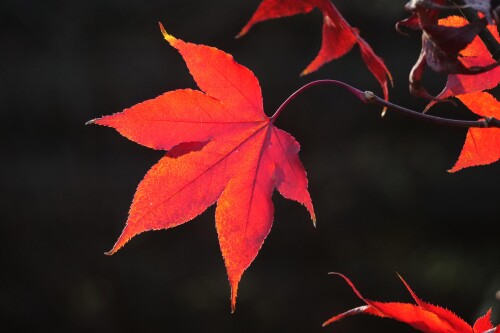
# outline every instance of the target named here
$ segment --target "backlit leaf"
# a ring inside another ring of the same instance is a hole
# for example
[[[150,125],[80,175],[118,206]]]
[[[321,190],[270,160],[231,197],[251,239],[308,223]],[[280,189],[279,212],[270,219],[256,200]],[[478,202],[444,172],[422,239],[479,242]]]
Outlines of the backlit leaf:
[[[487,332],[489,333],[498,332],[500,328],[499,325],[494,331],[490,319],[490,310],[485,316],[478,319],[474,325],[474,329],[467,323],[451,311],[439,306],[422,301],[402,278],[401,279],[414,300],[416,304],[393,302],[379,302],[370,300],[362,296],[351,281],[343,275],[338,273],[332,273],[340,276],[347,282],[354,292],[366,305],[355,308],[338,315],[332,317],[322,325],[325,326],[346,317],[364,313],[387,318],[391,318],[403,322],[424,333],[482,333]]]
[[[291,135],[275,127],[272,120],[264,113],[260,86],[258,80],[250,70],[236,62],[231,55],[212,47],[185,42],[170,35],[161,27],[165,39],[180,52],[200,90],[182,89],[168,92],[155,98],[138,104],[119,113],[93,120],[92,123],[112,127],[129,139],[150,148],[168,150],[167,154],[149,170],[137,188],[124,230],[108,254],[113,254],[134,236],[145,231],[170,228],[190,221],[216,202],[216,226],[231,288],[231,307],[234,312],[239,282],[244,272],[256,257],[273,224],[273,205],[271,197],[275,188],[284,196],[302,203],[309,210],[313,223],[316,219],[307,187],[306,173],[298,157],[299,145]]]
[[[384,94],[385,99],[388,99],[388,82],[392,80],[391,74],[380,57],[376,55],[371,47],[360,35],[358,29],[351,27],[330,0],[263,0],[251,18],[238,35],[238,37],[243,36],[255,24],[262,21],[270,19],[284,17],[309,12],[314,8],[318,8],[323,13],[322,43],[320,51],[315,58],[306,68],[301,74],[303,75],[308,74],[317,70],[326,63],[338,58],[342,56],[351,50],[356,43],[360,48],[362,58],[368,68],[380,84]]]

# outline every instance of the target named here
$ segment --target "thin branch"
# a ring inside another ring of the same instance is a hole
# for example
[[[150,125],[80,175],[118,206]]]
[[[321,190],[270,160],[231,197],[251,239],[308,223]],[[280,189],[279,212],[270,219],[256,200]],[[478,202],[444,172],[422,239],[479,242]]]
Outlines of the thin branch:
[[[500,120],[493,117],[489,117],[476,121],[461,120],[438,117],[406,108],[392,103],[381,98],[370,91],[361,91],[343,82],[335,80],[316,80],[308,83],[297,90],[285,100],[270,119],[271,123],[275,121],[285,107],[300,94],[311,87],[324,84],[329,84],[339,86],[353,94],[366,104],[373,104],[390,109],[406,116],[438,125],[447,126],[466,128],[476,127],[483,128],[493,127],[500,128]]]
[[[365,91],[362,101],[368,104],[374,104],[388,108],[398,112],[406,116],[438,125],[447,126],[467,128],[475,127],[484,128],[489,128],[493,127],[500,128],[500,120],[493,117],[488,117],[475,121],[462,120],[452,119],[434,116],[409,109],[403,107],[384,100],[370,91]]]

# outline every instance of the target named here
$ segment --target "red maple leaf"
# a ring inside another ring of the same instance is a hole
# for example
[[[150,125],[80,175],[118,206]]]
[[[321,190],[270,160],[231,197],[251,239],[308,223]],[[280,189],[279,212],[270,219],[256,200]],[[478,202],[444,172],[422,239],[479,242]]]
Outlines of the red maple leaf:
[[[263,0],[251,18],[238,35],[239,37],[245,34],[255,24],[262,21],[270,19],[284,17],[304,13],[308,13],[316,7],[323,13],[323,21],[322,44],[321,48],[317,56],[306,68],[300,75],[308,74],[318,69],[326,63],[342,56],[352,49],[356,42],[360,48],[362,58],[368,68],[378,81],[382,88],[386,101],[388,98],[388,81],[392,81],[392,77],[381,58],[375,54],[373,50],[365,40],[359,35],[359,30],[349,25],[347,22],[330,0]]]
[[[414,328],[425,333],[500,333],[500,326],[493,327],[490,320],[491,314],[491,309],[482,317],[477,319],[473,327],[452,312],[444,308],[427,303],[418,298],[405,281],[400,277],[416,304],[393,302],[380,302],[374,301],[364,298],[351,281],[343,275],[338,273],[332,273],[340,276],[347,282],[354,292],[366,305],[355,308],[333,317],[326,321],[323,325],[324,326],[348,316],[364,313],[382,317],[391,318],[408,324]]]
[[[460,100],[474,113],[485,118],[500,116],[499,103],[491,94],[482,91],[494,88],[500,83],[500,66],[486,72],[474,75],[456,74],[449,74],[445,89],[437,96],[438,100],[455,96]],[[467,167],[489,164],[498,161],[500,157],[500,132],[498,128],[472,128],[468,131],[463,149],[455,165],[448,172],[454,172]],[[457,60],[466,68],[486,68],[497,64],[480,38],[476,36],[464,49],[459,52]],[[439,26],[456,28],[467,26],[467,21],[464,17],[450,16],[439,20]],[[500,41],[498,33],[495,25],[488,25],[488,29],[495,38]],[[437,102],[432,100],[426,108],[427,110]]]
[[[180,52],[200,90],[183,89],[171,91],[118,113],[91,121],[93,123],[112,127],[131,140],[151,148],[169,150],[165,157],[151,168],[140,183],[134,196],[125,228],[114,246],[107,254],[113,254],[134,236],[145,231],[171,228],[191,220],[216,202],[216,228],[231,288],[231,307],[234,312],[238,286],[241,276],[255,258],[271,228],[273,220],[273,207],[271,196],[275,188],[285,197],[302,203],[309,211],[314,223],[315,217],[307,185],[306,173],[298,157],[299,145],[291,135],[273,126],[276,117],[267,117],[263,110],[263,104],[259,82],[250,70],[234,61],[232,56],[212,47],[184,42],[166,33],[160,24],[165,39]]]
[[[434,71],[440,73],[467,76],[489,73],[499,64],[494,61],[480,61],[476,59],[471,62],[461,59],[467,51],[463,50],[476,40],[473,47],[477,47],[479,37],[476,36],[487,25],[487,19],[483,18],[470,23],[460,17],[452,16],[445,19],[438,19],[441,9],[454,8],[445,5],[447,1],[443,0],[413,0],[404,7],[413,12],[410,17],[397,23],[396,28],[406,27],[415,30],[422,30],[422,46],[420,56],[409,74],[410,90],[415,96],[426,98],[435,101],[441,101],[445,96],[435,97],[428,93],[421,83],[425,67],[429,66]],[[489,13],[488,6],[482,1],[469,1],[466,7],[485,10]],[[490,54],[485,48],[486,54]]]
[[[467,133],[465,142],[463,148],[457,161],[453,168],[448,172],[454,172],[467,167],[490,164],[500,159],[500,128],[470,128]],[[473,112],[485,118],[491,117],[500,118],[500,102],[487,92],[476,92],[457,96],[458,99]]]
[[[448,75],[447,83],[444,89],[436,98],[443,99],[458,95],[476,92],[495,88],[500,83],[500,66],[486,72],[474,75],[454,74]],[[480,38],[476,36],[476,38],[464,49],[459,54],[461,63],[467,68],[478,67],[487,67],[496,63],[488,50]],[[453,27],[458,27],[463,26],[468,23],[465,19],[457,16],[452,16],[445,19],[440,20],[440,24]],[[496,25],[491,24],[486,27],[499,43],[500,37]],[[428,109],[434,104],[432,101],[426,109]]]

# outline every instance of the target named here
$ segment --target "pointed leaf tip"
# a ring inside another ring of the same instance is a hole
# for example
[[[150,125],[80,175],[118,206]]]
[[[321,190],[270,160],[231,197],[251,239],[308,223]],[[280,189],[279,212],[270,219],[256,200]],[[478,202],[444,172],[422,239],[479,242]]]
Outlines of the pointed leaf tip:
[[[231,314],[234,314],[236,306],[236,296],[237,295],[233,294],[231,296]]]
[[[165,40],[170,43],[170,44],[176,40],[176,38],[171,35],[167,33],[162,23],[160,22],[158,22],[160,27],[161,32]]]
[[[110,256],[114,255],[117,251],[118,249],[115,248],[115,246],[110,250],[103,253],[107,256]]]
[[[331,272],[328,274],[333,275],[335,275],[339,276],[344,279],[349,286],[350,286],[353,291],[360,299],[364,301],[368,304],[367,300],[365,299],[355,286],[353,282],[348,278],[344,275],[340,273],[336,272]]]
[[[235,312],[236,306],[237,293],[238,289],[238,285],[239,281],[235,281],[237,282],[230,282],[231,290],[231,314],[233,314]]]
[[[248,29],[247,30],[243,29],[233,38],[238,39],[244,36],[246,33]]]

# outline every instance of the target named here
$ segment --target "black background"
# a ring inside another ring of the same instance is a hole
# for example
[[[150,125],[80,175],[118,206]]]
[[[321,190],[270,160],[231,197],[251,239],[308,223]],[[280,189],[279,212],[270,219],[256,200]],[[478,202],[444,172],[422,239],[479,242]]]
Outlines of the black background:
[[[328,78],[343,80],[363,90],[381,91],[379,86],[363,64],[357,48],[309,76],[298,77],[320,48],[322,19],[319,11],[258,24],[242,39],[233,39],[259,4],[258,0],[183,1],[153,0],[47,1],[3,0],[0,5],[0,96],[2,115],[0,124],[2,201],[0,300],[1,327],[6,332],[41,330],[52,332],[285,332],[360,332],[364,331],[411,332],[415,330],[398,322],[361,315],[321,329],[321,323],[332,315],[362,304],[340,278],[326,275],[330,270],[347,274],[369,299],[411,301],[395,272],[402,274],[422,299],[451,308],[469,323],[493,306],[493,320],[499,323],[500,305],[494,295],[500,289],[499,164],[447,174],[460,152],[466,130],[440,127],[404,118],[391,112],[382,120],[379,107],[364,105],[341,89],[329,86],[314,88],[299,96],[283,113],[275,125],[293,134],[302,145],[301,158],[309,174],[309,186],[319,221],[315,230],[303,206],[274,195],[276,221],[260,253],[241,280],[236,314],[230,314],[229,289],[215,230],[213,207],[192,221],[174,229],[141,234],[112,257],[105,256],[122,230],[135,188],[147,170],[164,154],[130,142],[109,128],[83,125],[91,119],[118,111],[169,90],[196,86],[179,54],[162,39],[157,22],[161,21],[172,35],[187,41],[215,46],[232,54],[238,62],[250,68],[260,80],[268,116],[296,89],[313,79]],[[403,9],[404,1],[334,1],[340,10],[385,61],[394,76],[395,88],[390,90],[391,101],[420,110],[426,105],[408,94],[407,76],[420,51],[419,34],[405,37],[394,31],[395,22],[409,15]],[[460,118],[469,117],[462,106],[439,105],[432,110],[434,114]],[[439,93],[446,78],[426,72],[426,84],[433,93]]]

